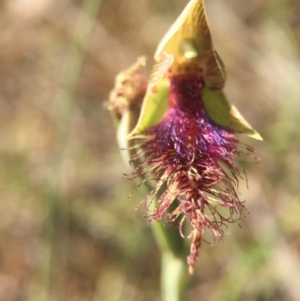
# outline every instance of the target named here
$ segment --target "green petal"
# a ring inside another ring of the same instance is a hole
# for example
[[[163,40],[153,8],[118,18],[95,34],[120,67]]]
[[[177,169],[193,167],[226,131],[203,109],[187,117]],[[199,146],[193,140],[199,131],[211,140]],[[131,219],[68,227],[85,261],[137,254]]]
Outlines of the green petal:
[[[158,46],[154,57],[156,61],[159,61],[161,56],[165,52],[174,56],[174,61],[170,69],[173,75],[190,73],[200,75],[204,79],[207,86],[214,89],[222,89],[224,86],[226,78],[224,67],[222,62],[213,47],[211,35],[208,24],[203,0],[191,0],[169,30],[162,39]]]
[[[223,91],[213,90],[206,87],[203,92],[203,101],[209,117],[217,124],[223,127],[231,130],[238,133],[245,134],[255,139],[259,140],[263,140],[259,133],[254,130],[251,126],[239,112],[235,107],[229,104]]]
[[[136,126],[133,130],[127,137],[129,139],[142,134],[146,130],[161,121],[167,109],[168,105],[169,81],[166,79],[164,79],[159,82],[159,84],[155,86],[155,92],[150,92],[146,94],[141,111],[140,117]]]
[[[174,54],[176,63],[182,58],[187,58],[184,53],[180,52],[180,46],[182,39],[188,39],[193,41],[193,43],[196,47],[197,51],[201,52],[213,49],[212,48],[212,44],[211,37],[206,18],[203,0],[191,0],[164,36],[158,46],[154,57],[158,61],[162,52],[167,51],[165,52]]]
[[[139,135],[152,126],[160,122],[162,119],[167,109],[168,105],[168,96],[169,82],[166,77],[166,73],[173,62],[173,56],[168,54],[164,52],[160,57],[160,60],[154,65],[147,88],[147,91],[142,104],[141,113],[137,124],[133,131],[129,134],[127,138],[130,139]]]

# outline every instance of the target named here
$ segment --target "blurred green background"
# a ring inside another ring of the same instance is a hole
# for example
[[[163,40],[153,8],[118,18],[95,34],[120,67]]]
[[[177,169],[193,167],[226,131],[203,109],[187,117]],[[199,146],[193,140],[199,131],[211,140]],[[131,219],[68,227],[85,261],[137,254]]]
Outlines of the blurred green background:
[[[121,159],[115,140],[115,131],[108,112],[103,105],[114,84],[115,74],[132,64],[139,55],[147,55],[151,64],[156,45],[186,4],[184,0],[94,0],[1,0],[0,5],[0,195],[0,301],[26,300],[119,301],[160,301],[159,289],[160,255],[144,216],[144,205],[134,212],[141,199],[136,192],[131,199],[126,197],[134,190],[133,185],[121,176],[128,171]],[[300,111],[300,0],[206,0],[208,17],[216,47],[227,68],[228,76],[226,91],[229,98],[264,138],[264,143],[246,138],[242,141],[255,146],[262,160],[261,164],[247,164],[248,184],[241,182],[239,189],[242,200],[246,200],[249,216],[238,225],[231,225],[223,242],[202,245],[195,273],[191,280],[186,300],[231,301],[269,300],[276,301],[300,301],[300,138],[299,133]]]

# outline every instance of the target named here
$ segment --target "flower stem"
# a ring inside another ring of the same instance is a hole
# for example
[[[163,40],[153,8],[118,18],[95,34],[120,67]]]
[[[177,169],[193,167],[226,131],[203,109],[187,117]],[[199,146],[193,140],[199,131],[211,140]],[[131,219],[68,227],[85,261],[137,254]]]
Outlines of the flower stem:
[[[183,301],[184,299],[188,273],[187,268],[187,264],[185,258],[176,256],[171,252],[164,251],[166,252],[162,252],[162,265],[161,282],[163,301]]]
[[[162,295],[163,301],[183,301],[187,282],[188,274],[185,250],[184,240],[180,235],[178,230],[170,225],[166,224],[165,226],[161,221],[159,222],[153,222],[151,225],[153,233],[155,237],[157,243],[161,251],[162,256],[161,273],[161,285]],[[151,203],[151,210],[155,208],[157,202],[156,200]]]

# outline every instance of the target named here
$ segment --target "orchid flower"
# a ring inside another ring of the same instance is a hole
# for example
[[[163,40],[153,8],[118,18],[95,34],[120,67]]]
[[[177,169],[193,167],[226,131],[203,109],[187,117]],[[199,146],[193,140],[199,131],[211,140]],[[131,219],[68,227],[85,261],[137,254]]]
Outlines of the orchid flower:
[[[150,184],[150,191],[145,200],[149,206],[157,198],[154,209],[149,211],[148,216],[150,223],[160,221],[168,222],[175,226],[183,237],[191,237],[190,253],[187,258],[190,273],[193,273],[194,265],[198,257],[198,251],[205,231],[211,232],[215,239],[221,239],[228,224],[239,220],[245,213],[244,203],[240,201],[237,191],[237,186],[242,173],[237,163],[237,159],[249,158],[255,161],[255,153],[254,149],[240,142],[238,137],[242,133],[261,141],[261,136],[251,127],[234,106],[229,104],[223,90],[226,78],[224,65],[214,47],[207,21],[203,0],[191,0],[178,18],[160,42],[154,56],[156,62],[148,81],[142,73],[144,59],[140,59],[133,67],[122,73],[124,81],[116,80],[116,87],[110,98],[110,104],[115,112],[120,105],[120,99],[123,98],[126,109],[118,113],[121,121],[127,113],[135,116],[129,127],[126,144],[121,146],[130,149],[130,161],[134,168],[128,179],[142,179]],[[185,234],[185,226],[189,220],[189,235]]]

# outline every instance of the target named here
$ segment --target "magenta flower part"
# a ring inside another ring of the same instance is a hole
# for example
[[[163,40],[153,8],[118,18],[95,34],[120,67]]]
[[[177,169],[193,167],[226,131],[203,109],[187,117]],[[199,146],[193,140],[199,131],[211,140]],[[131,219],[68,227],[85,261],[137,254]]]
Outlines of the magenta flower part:
[[[170,77],[169,104],[167,112],[161,122],[145,131],[146,138],[139,142],[142,151],[134,155],[131,160],[137,162],[137,167],[128,178],[146,178],[156,181],[156,186],[147,198],[151,202],[155,196],[159,197],[156,209],[149,216],[150,222],[164,220],[171,222],[177,221],[180,232],[184,237],[183,224],[185,219],[189,218],[192,228],[191,234],[192,240],[190,254],[187,260],[192,274],[194,264],[198,256],[198,251],[205,229],[209,230],[215,239],[221,239],[224,235],[224,226],[241,218],[245,210],[244,204],[240,201],[236,192],[240,171],[234,161],[243,154],[251,154],[253,149],[240,144],[236,134],[215,124],[208,116],[202,100],[202,95],[205,84],[201,76],[191,75],[176,75]],[[221,206],[228,209],[226,215],[218,210]],[[161,186],[166,183],[166,189],[161,194]],[[176,204],[175,209],[170,210],[171,204]]]
[[[145,199],[148,209],[147,216],[150,222],[162,221],[178,228],[183,237],[191,238],[190,254],[187,258],[190,273],[193,273],[194,265],[198,257],[199,248],[205,232],[210,232],[215,240],[222,239],[229,224],[241,219],[247,212],[243,202],[239,200],[237,189],[239,180],[244,174],[237,164],[237,160],[242,159],[256,161],[254,149],[240,142],[238,135],[244,134],[262,141],[261,136],[255,131],[234,106],[230,105],[223,90],[225,85],[226,77],[225,67],[213,45],[204,7],[204,0],[190,0],[183,11],[159,43],[154,56],[155,63],[148,81],[144,75],[145,58],[139,58],[134,65],[117,76],[115,87],[111,93],[108,105],[118,126],[117,137],[120,148],[127,149],[126,160],[131,156],[130,161],[134,169],[128,176],[129,180],[137,179],[151,187],[149,195]]]

